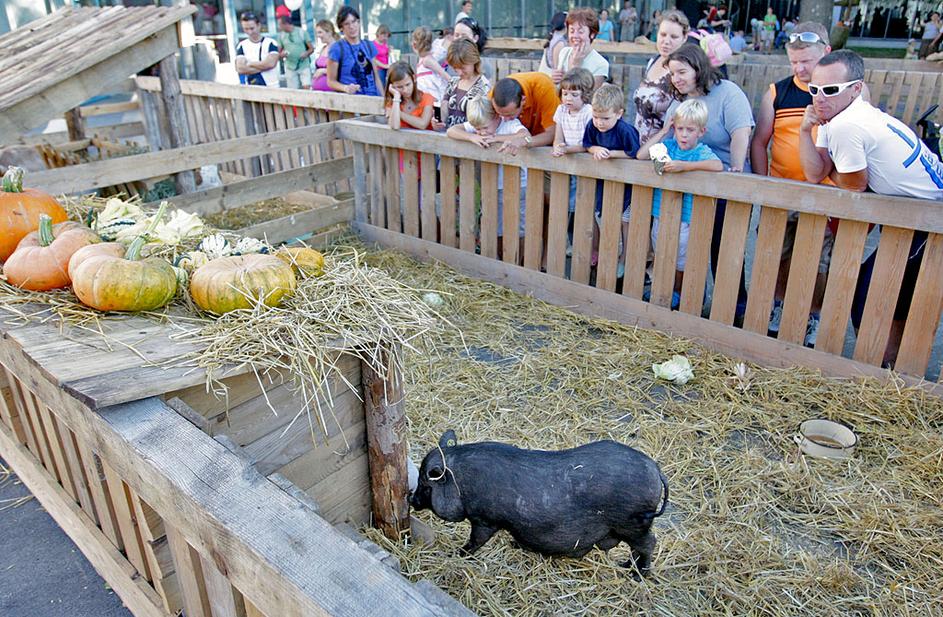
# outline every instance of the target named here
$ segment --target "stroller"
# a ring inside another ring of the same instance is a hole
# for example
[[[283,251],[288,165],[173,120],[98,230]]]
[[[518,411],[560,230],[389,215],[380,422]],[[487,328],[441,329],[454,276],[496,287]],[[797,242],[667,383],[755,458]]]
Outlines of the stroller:
[[[941,156],[941,150],[940,131],[941,125],[930,118],[937,112],[938,105],[934,104],[924,113],[920,117],[915,123],[917,135],[931,151],[937,155],[937,157],[943,159]]]

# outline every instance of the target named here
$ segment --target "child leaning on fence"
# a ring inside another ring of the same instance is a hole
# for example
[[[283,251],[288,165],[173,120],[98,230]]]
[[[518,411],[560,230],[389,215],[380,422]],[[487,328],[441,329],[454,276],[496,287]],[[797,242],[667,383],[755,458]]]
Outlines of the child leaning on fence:
[[[504,142],[529,133],[519,119],[503,120],[495,113],[491,99],[485,96],[480,96],[468,101],[466,108],[467,121],[462,125],[456,125],[447,130],[447,134],[451,139],[469,141],[487,149],[491,144]],[[524,238],[527,168],[520,168],[519,222],[518,229],[518,236]],[[503,236],[504,180],[503,167],[499,167],[497,185],[498,193],[497,236]]]
[[[596,161],[620,158],[635,158],[640,146],[638,130],[623,119],[624,109],[624,95],[620,88],[612,84],[604,84],[594,93],[592,101],[592,122],[586,126],[583,139],[583,145]],[[623,197],[622,220],[622,245],[627,235],[631,194],[631,185],[626,183]],[[597,181],[595,205],[597,224],[601,226],[603,187],[603,181]],[[598,231],[594,234],[593,253],[593,266],[598,259]],[[620,272],[625,262],[620,259]]]
[[[553,118],[556,125],[552,155],[558,157],[567,154],[584,152],[583,139],[586,127],[592,121],[592,108],[590,104],[595,86],[593,75],[587,69],[577,68],[567,72],[558,86],[558,93],[562,102],[556,111]],[[569,212],[575,212],[576,176],[570,176],[569,195]]]
[[[698,170],[703,171],[723,171],[723,163],[706,144],[699,141],[705,133],[709,114],[707,106],[699,99],[688,99],[677,107],[672,118],[667,122],[664,127],[639,149],[637,157],[643,160],[654,158],[651,152],[653,146],[661,142],[664,146],[670,159],[664,162],[662,172],[669,173]],[[686,255],[693,204],[693,196],[686,192],[682,198],[681,221],[679,236],[679,243],[672,308],[676,308],[680,302],[680,293],[686,261]],[[651,242],[654,251],[657,245],[662,194],[662,189],[653,189],[652,210],[653,224],[651,234]],[[673,128],[674,134],[672,138],[664,139]]]

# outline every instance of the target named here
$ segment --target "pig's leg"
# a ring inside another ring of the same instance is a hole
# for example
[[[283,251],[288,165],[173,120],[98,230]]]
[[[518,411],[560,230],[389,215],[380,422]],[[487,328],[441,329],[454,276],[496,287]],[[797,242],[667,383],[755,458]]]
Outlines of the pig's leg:
[[[473,519],[471,533],[468,541],[462,548],[460,552],[466,555],[471,555],[484,545],[498,530],[498,528],[489,526]]]
[[[613,548],[619,544],[621,540],[617,537],[610,534],[601,539],[595,543],[598,548],[604,551],[608,551]]]
[[[636,566],[643,575],[649,571],[651,564],[651,557],[656,544],[656,537],[650,530],[645,533],[626,538],[622,538],[629,544],[632,550],[632,558],[621,565],[628,567]]]

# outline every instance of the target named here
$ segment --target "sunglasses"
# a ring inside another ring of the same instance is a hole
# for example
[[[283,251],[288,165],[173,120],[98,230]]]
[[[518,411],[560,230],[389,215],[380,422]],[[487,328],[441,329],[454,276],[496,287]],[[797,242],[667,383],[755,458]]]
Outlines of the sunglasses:
[[[788,37],[788,42],[792,44],[797,42],[810,43],[819,43],[826,44],[819,35],[814,32],[801,32],[799,33],[791,33]]]
[[[245,21],[259,21],[257,15],[253,12],[247,11],[240,14],[240,20]]]
[[[813,84],[808,84],[809,91],[812,96],[816,96],[820,93],[826,97],[835,97],[849,87],[862,81],[859,79],[842,83],[825,85],[821,86]]]

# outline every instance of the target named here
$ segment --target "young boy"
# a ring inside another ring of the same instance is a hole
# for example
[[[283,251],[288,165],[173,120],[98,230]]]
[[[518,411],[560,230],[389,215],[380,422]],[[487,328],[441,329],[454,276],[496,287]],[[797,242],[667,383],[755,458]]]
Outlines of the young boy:
[[[640,147],[638,130],[623,119],[624,109],[624,96],[621,88],[612,84],[604,84],[594,94],[592,100],[592,122],[586,126],[583,138],[583,146],[597,160],[624,158],[635,158]],[[631,197],[631,184],[625,184],[622,215],[622,245],[627,236]],[[595,206],[597,225],[601,225],[603,188],[603,181],[597,181]],[[593,266],[597,260],[598,239],[594,236]],[[624,272],[624,259],[620,258],[619,273]]]
[[[555,112],[553,119],[556,124],[552,155],[558,157],[568,154],[584,152],[583,139],[586,127],[592,120],[592,108],[589,104],[592,99],[595,84],[593,75],[587,69],[577,68],[566,72],[558,87],[558,93],[562,102]],[[575,209],[576,176],[570,176],[569,211],[574,213]]]
[[[469,141],[487,149],[491,144],[509,141],[515,137],[526,136],[530,134],[518,118],[503,121],[494,111],[492,100],[486,96],[478,96],[468,101],[466,108],[467,122],[461,125],[455,125],[449,128],[446,134],[452,139]],[[522,167],[520,171],[520,184],[519,225],[518,234],[520,238],[524,237],[527,173],[527,169]],[[497,184],[498,192],[498,209],[497,234],[499,238],[503,236],[503,167],[499,167]]]
[[[707,145],[698,142],[705,133],[708,119],[708,107],[699,99],[690,99],[680,103],[673,116],[658,133],[639,149],[637,158],[643,160],[651,159],[651,147],[662,141],[673,127],[674,137],[665,139],[663,143],[671,160],[664,163],[663,172],[670,173],[699,170],[704,171],[723,171],[723,164]],[[693,202],[692,194],[684,193],[682,199],[681,221],[672,308],[676,309],[680,303],[680,293],[686,261],[686,255]],[[653,224],[651,234],[652,248],[656,249],[662,193],[661,189],[654,189],[652,207]]]

